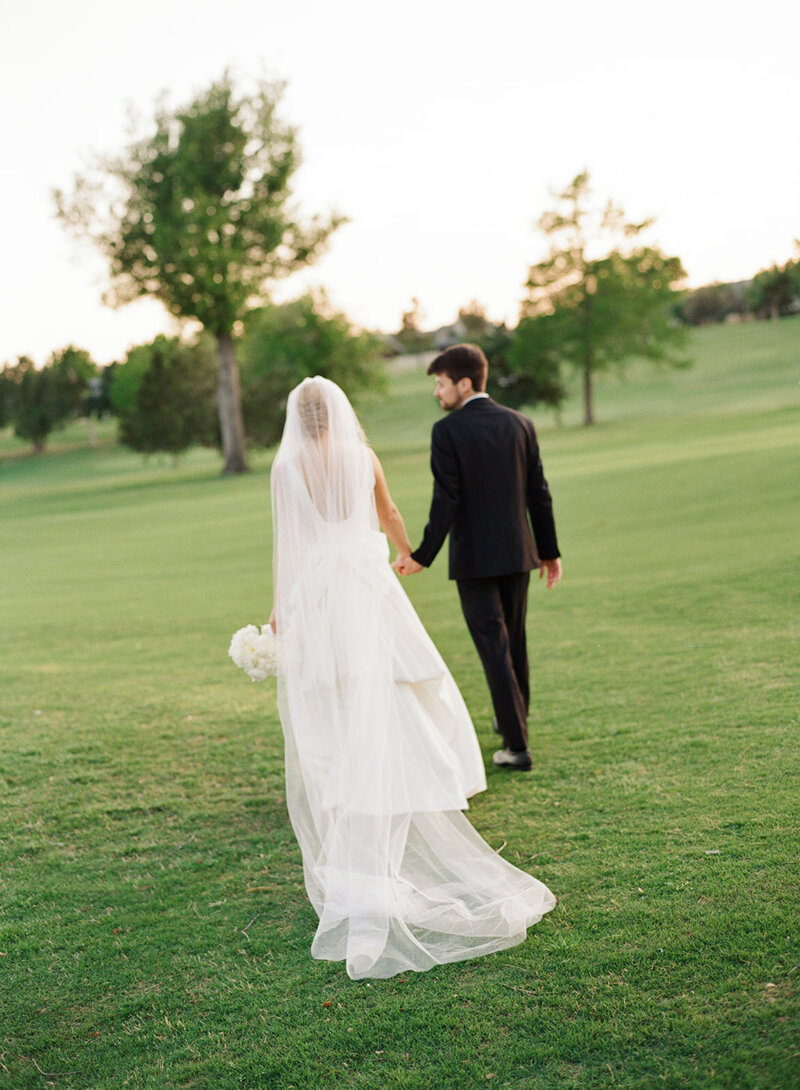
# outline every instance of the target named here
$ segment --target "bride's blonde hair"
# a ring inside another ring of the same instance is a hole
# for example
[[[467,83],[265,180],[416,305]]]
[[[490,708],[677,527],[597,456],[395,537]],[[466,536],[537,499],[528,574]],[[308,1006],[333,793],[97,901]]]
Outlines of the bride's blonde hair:
[[[297,410],[302,429],[305,435],[311,438],[319,438],[327,433],[329,429],[328,405],[326,397],[325,384],[326,380],[316,376],[304,380],[297,388]],[[353,412],[357,429],[358,438],[366,444],[366,436],[355,413]]]
[[[297,404],[300,421],[304,432],[310,437],[315,438],[327,432],[329,424],[327,407],[324,395],[319,383],[312,379],[307,379],[298,387]]]

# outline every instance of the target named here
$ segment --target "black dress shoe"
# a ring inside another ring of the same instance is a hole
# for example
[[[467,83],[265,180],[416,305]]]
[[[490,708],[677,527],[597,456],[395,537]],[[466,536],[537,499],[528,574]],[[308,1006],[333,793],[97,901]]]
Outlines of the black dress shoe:
[[[529,771],[532,769],[532,758],[529,750],[513,751],[509,749],[505,748],[494,753],[493,758],[494,765],[514,770]]]

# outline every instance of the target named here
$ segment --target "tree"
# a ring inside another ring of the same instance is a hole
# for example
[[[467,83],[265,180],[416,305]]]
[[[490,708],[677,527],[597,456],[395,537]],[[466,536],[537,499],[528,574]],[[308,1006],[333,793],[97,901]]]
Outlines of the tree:
[[[87,351],[70,346],[51,354],[44,367],[37,369],[30,357],[20,356],[14,366],[4,368],[2,384],[6,418],[12,423],[17,437],[32,441],[36,453],[41,453],[51,432],[65,424],[81,412],[88,390],[88,382],[97,369]]]
[[[11,409],[12,403],[13,381],[11,374],[11,368],[5,364],[0,373],[0,429],[5,429],[12,421]]]
[[[120,364],[112,363],[101,369],[100,373],[89,381],[89,391],[85,406],[87,417],[95,416],[99,421],[107,413],[113,412],[110,394],[115,372]]]
[[[476,300],[472,300],[466,306],[459,308],[457,322],[464,331],[464,338],[471,343],[478,343],[483,339],[489,337],[495,328],[487,316],[485,307]]]
[[[410,308],[402,314],[401,327],[395,336],[406,352],[412,354],[426,351],[432,347],[432,337],[422,329],[423,314],[419,299],[415,297],[411,301]]]
[[[722,283],[712,283],[701,287],[689,293],[679,307],[680,318],[689,325],[701,325],[722,322],[731,314],[743,314],[747,308],[744,291],[742,284]]]
[[[689,362],[678,353],[687,336],[672,316],[678,296],[675,287],[686,275],[679,258],[665,256],[660,249],[640,243],[640,236],[653,222],[627,223],[621,210],[609,202],[602,211],[593,206],[588,172],[577,175],[564,191],[554,195],[559,207],[541,216],[537,226],[553,243],[546,259],[531,267],[518,331],[519,345],[516,353],[523,370],[552,372],[563,364],[573,367],[582,377],[585,424],[594,424],[593,384],[596,373],[612,368],[620,370],[634,357],[685,367]],[[523,347],[529,362],[522,360]]]
[[[280,119],[278,111],[285,85],[262,82],[253,94],[237,94],[227,74],[184,108],[171,112],[161,105],[156,111],[153,132],[132,141],[119,157],[100,159],[90,174],[76,176],[72,194],[54,193],[58,214],[67,227],[92,241],[108,261],[111,284],[105,300],[117,306],[142,296],[157,297],[175,318],[196,320],[216,339],[218,372],[217,397],[225,474],[247,470],[238,369],[234,351],[233,334],[249,308],[267,299],[269,287],[276,279],[312,262],[322,251],[331,233],[343,220],[338,216],[301,223],[290,200],[290,182],[300,160],[295,129]]]
[[[216,372],[213,341],[207,334],[190,345],[176,338],[158,337],[152,342],[132,349],[125,363],[115,368],[110,397],[120,421],[120,439],[126,445],[142,453],[168,452],[176,456],[195,444],[215,445],[219,439],[214,392]]]
[[[318,375],[331,379],[344,388],[350,398],[366,388],[380,388],[384,381],[381,339],[367,332],[355,330],[345,315],[332,309],[324,293],[320,291],[281,305],[270,305],[251,312],[246,319],[244,336],[240,346],[244,415],[248,436],[261,445],[269,446],[280,438],[289,391],[306,377]]]
[[[99,368],[87,350],[70,345],[63,349],[53,352],[49,358],[48,365],[54,367],[61,376],[65,390],[71,389],[73,398],[74,415],[86,416],[89,411],[92,385],[99,377]]]
[[[567,395],[559,361],[555,354],[546,348],[543,337],[546,322],[539,324],[536,329],[538,339],[532,347],[528,334],[534,329],[533,323],[522,323],[515,332],[504,325],[493,329],[477,342],[483,349],[489,363],[488,390],[495,399],[514,408],[542,403],[558,409]]]
[[[789,260],[781,266],[774,264],[769,268],[758,272],[752,281],[748,293],[748,300],[751,310],[761,317],[770,316],[775,322],[783,315],[791,313],[800,298],[800,261]],[[800,240],[797,244],[800,249]]]

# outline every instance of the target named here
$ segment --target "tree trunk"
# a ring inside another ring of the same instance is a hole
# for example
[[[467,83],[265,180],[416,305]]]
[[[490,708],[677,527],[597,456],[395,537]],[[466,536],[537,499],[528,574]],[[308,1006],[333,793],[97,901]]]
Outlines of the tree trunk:
[[[591,359],[585,359],[583,367],[584,412],[584,422],[585,426],[592,426],[595,422],[593,402],[592,369]]]
[[[780,311],[779,300],[773,299],[770,305],[770,313],[772,321],[778,321],[780,318]]]
[[[236,474],[249,471],[245,454],[245,438],[241,406],[241,397],[238,368],[235,357],[232,336],[228,333],[219,333],[217,337],[218,361],[218,376],[217,401],[222,442],[222,450],[225,461],[223,474]]]

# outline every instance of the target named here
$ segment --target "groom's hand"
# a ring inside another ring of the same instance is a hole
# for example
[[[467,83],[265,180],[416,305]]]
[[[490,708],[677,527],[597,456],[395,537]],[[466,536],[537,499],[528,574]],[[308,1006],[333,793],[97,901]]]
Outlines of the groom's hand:
[[[424,570],[423,566],[417,563],[410,555],[402,557],[398,556],[391,566],[398,575],[403,576],[414,574]]]
[[[547,577],[547,589],[551,589],[562,577],[562,566],[560,558],[556,558],[548,560],[542,560],[539,575],[539,579],[543,578],[546,571]]]

